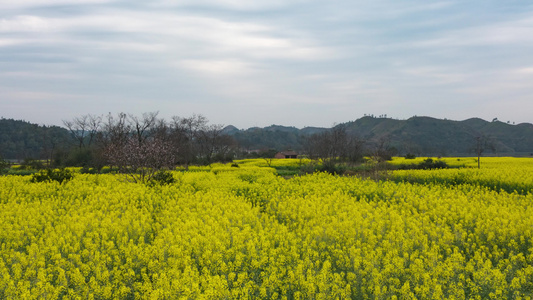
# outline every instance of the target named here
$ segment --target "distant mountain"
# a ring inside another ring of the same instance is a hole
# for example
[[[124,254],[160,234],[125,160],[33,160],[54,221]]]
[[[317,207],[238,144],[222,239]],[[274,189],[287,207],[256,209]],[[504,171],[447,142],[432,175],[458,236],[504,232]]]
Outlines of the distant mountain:
[[[481,136],[488,137],[494,146],[496,154],[523,155],[527,152],[533,152],[533,126],[523,125],[512,125],[497,121],[490,122],[476,118],[460,121],[445,120],[428,117],[413,117],[407,120],[397,120],[381,118],[364,117],[353,122],[343,124],[349,132],[353,133],[370,142],[385,140],[392,146],[398,149],[400,153],[413,153],[421,155],[466,155],[471,154],[476,142],[476,137]]]
[[[239,131],[240,130],[236,127],[231,125],[227,125],[229,126],[224,127],[222,131],[225,134],[230,134],[230,135],[234,133]]]
[[[307,134],[303,131],[294,127],[289,127],[277,125],[273,125],[263,128],[255,127],[244,130],[240,130],[236,131],[232,130],[226,132],[233,137],[242,148],[250,150],[264,149],[268,149],[287,150],[285,149],[301,150],[304,142],[304,138]]]
[[[525,123],[514,125],[498,121],[489,122],[478,119],[470,119],[462,122],[467,124],[477,131],[494,138],[500,143],[502,147],[506,147],[515,152],[529,152],[533,151],[533,124]]]
[[[295,127],[291,127],[278,125],[273,125],[263,128],[264,130],[274,132],[281,132],[294,133],[298,133],[299,131],[300,130]]]
[[[493,142],[497,155],[528,155],[533,154],[533,124],[527,123],[513,125],[495,120],[490,122],[477,118],[473,118],[462,121],[456,121],[426,117],[413,117],[406,120],[399,120],[388,118],[364,117],[354,121],[336,125],[345,127],[348,132],[357,136],[363,140],[368,149],[381,142],[397,149],[400,155],[411,153],[421,156],[439,156],[472,155],[477,137],[482,135],[490,138]],[[24,121],[1,118],[0,123],[0,156],[7,159],[40,158],[48,158],[53,151],[66,146],[72,141],[67,129],[55,126],[41,126]],[[263,128],[255,127],[243,130],[230,125],[224,128],[223,132],[233,137],[239,144],[241,148],[251,150],[263,150],[270,149],[303,151],[306,138],[311,135],[329,130],[332,128],[310,127],[300,129],[290,126],[273,125]],[[490,151],[486,151],[485,155],[491,155]]]
[[[317,127],[304,127],[304,128],[300,130],[300,133],[304,135],[311,135],[323,132],[328,130],[327,128]]]
[[[495,154],[504,155],[528,155],[533,152],[533,124],[526,123],[515,125],[504,123],[496,120],[489,122],[478,118],[474,118],[462,121],[456,121],[426,117],[413,117],[406,120],[399,120],[388,118],[379,118],[367,116],[351,122],[343,123],[336,126],[344,126],[348,132],[355,135],[364,140],[368,147],[383,142],[399,151],[399,154],[413,153],[419,155],[472,155],[477,136],[485,136],[491,139],[495,149]],[[302,150],[305,138],[310,135],[328,130],[328,128],[309,127],[301,129],[277,125],[273,125],[263,128],[252,128],[245,130],[233,130],[228,133],[234,137],[244,149],[267,149],[271,148],[280,150],[287,149]],[[485,153],[491,155],[490,151]]]

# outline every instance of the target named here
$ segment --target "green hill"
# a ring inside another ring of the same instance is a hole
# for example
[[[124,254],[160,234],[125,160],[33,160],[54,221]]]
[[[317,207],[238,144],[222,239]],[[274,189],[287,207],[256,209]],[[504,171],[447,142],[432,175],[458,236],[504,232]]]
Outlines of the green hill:
[[[388,118],[379,118],[367,116],[351,122],[343,123],[336,126],[344,126],[348,132],[355,135],[364,140],[367,147],[371,148],[375,145],[382,142],[397,149],[400,154],[412,153],[419,155],[451,156],[458,155],[472,155],[476,141],[476,137],[483,136],[488,137],[494,146],[496,155],[528,155],[533,152],[533,125],[528,123],[513,125],[497,121],[489,122],[478,118],[474,118],[462,121],[457,121],[427,117],[413,117],[406,120],[399,120]],[[264,128],[252,128],[245,130],[233,130],[229,132],[245,149],[261,149],[265,148],[302,150],[306,136],[328,130],[327,128],[306,128],[300,129],[275,125]]]
[[[473,150],[478,136],[490,137],[495,148],[495,155],[524,156],[533,154],[533,124],[525,123],[513,125],[495,120],[490,122],[477,118],[473,118],[462,121],[457,121],[427,117],[413,117],[406,120],[399,120],[388,118],[379,118],[367,116],[351,122],[343,123],[336,126],[344,126],[348,132],[357,136],[365,141],[365,145],[369,149],[382,142],[397,149],[400,155],[411,153],[421,156],[442,156],[473,155]],[[71,140],[67,129],[55,126],[41,126],[24,121],[1,118],[0,123],[0,156],[7,159],[42,158],[49,158],[55,150],[68,147]],[[273,125],[263,128],[256,127],[242,130],[230,125],[225,128],[224,132],[234,138],[243,149],[253,150],[260,149],[270,149],[303,151],[306,137],[330,129],[317,127],[308,127],[301,129],[288,126]],[[491,155],[489,151],[484,155]]]
[[[22,159],[26,158],[39,159],[49,158],[52,152],[69,143],[70,139],[68,130],[57,126],[42,126],[19,120],[8,119],[0,118],[0,156],[5,159]]]
[[[477,118],[460,121],[445,120],[428,117],[413,117],[407,120],[397,120],[381,118],[366,117],[344,124],[348,131],[359,136],[371,144],[384,139],[389,144],[399,150],[400,153],[413,153],[421,155],[440,155],[444,156],[457,155],[467,155],[471,153],[478,136],[484,136],[489,138],[494,146],[496,154],[523,155],[533,151],[533,126],[523,124],[517,125],[511,125],[497,121],[489,122]]]

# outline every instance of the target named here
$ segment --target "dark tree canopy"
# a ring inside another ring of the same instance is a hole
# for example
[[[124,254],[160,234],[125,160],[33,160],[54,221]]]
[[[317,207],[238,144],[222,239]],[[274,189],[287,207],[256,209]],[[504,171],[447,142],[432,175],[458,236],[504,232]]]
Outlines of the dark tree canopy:
[[[42,126],[19,120],[8,119],[0,118],[0,155],[5,159],[13,159],[22,160],[26,158],[50,160],[56,152],[65,147],[70,139],[69,133],[66,129],[56,126]]]

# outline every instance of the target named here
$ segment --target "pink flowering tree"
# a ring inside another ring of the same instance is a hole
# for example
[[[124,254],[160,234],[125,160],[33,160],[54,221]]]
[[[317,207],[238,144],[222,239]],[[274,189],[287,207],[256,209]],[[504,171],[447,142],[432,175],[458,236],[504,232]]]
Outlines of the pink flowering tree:
[[[175,165],[175,155],[176,151],[171,143],[162,139],[154,137],[143,141],[139,141],[138,137],[130,136],[122,143],[110,144],[106,150],[107,157],[110,163],[118,168],[120,173],[125,174],[129,180],[135,182],[148,183],[159,171],[170,169]]]

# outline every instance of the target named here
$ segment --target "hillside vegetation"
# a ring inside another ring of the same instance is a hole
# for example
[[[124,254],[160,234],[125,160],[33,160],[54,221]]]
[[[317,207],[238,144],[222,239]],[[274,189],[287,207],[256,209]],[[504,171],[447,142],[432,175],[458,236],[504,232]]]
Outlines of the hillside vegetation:
[[[427,117],[415,117],[405,120],[399,120],[387,118],[364,117],[354,121],[336,125],[345,127],[347,131],[365,141],[366,145],[370,146],[385,142],[389,146],[395,148],[400,155],[410,153],[422,156],[444,156],[473,155],[477,136],[489,137],[494,147],[494,155],[523,156],[530,156],[533,152],[533,124],[526,123],[514,125],[498,121],[490,122],[476,118],[460,121],[445,120]],[[55,126],[41,126],[23,121],[8,119],[0,119],[0,156],[7,159],[42,158],[47,158],[51,157],[50,153],[59,149],[67,149],[73,144],[72,137],[67,129]],[[233,137],[241,149],[249,150],[268,149],[304,151],[306,138],[313,134],[324,132],[331,129],[327,128],[308,127],[301,129],[286,126],[274,125],[262,128],[257,127],[241,130],[231,125],[224,128],[223,133]],[[492,154],[488,150],[485,154]]]
[[[387,118],[376,118],[367,116],[354,121],[336,125],[345,127],[348,132],[366,141],[367,144],[376,144],[384,141],[389,145],[397,149],[400,154],[412,153],[419,155],[438,155],[443,156],[466,155],[472,155],[476,137],[483,136],[490,138],[494,145],[494,153],[502,155],[530,155],[533,151],[533,125],[528,123],[513,125],[497,121],[490,122],[475,118],[462,121],[445,120],[427,117],[415,117],[405,120],[399,120]],[[254,128],[246,130],[238,130],[234,127],[229,133],[243,146],[250,149],[267,148],[279,148],[283,146],[298,150],[304,149],[303,137],[329,130],[325,128],[298,128],[273,125],[265,128]]]
[[[70,137],[69,133],[66,129],[56,126],[43,126],[20,120],[6,119],[0,118],[0,158],[15,159],[49,157],[51,152],[70,144]]]

